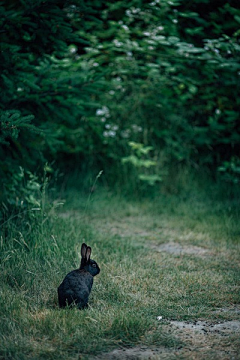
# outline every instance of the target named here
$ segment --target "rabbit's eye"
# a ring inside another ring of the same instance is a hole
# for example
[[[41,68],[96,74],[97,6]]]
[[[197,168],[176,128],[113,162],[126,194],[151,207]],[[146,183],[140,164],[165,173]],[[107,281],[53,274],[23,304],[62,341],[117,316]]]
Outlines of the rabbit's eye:
[[[92,267],[96,267],[96,266],[95,262],[93,265],[92,263]]]

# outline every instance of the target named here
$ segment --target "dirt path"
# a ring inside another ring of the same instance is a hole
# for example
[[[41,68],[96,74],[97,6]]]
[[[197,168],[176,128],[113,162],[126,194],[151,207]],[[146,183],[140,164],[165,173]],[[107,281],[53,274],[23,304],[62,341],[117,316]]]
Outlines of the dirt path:
[[[220,318],[223,313],[228,320],[209,321],[209,319],[200,319],[193,322],[189,321],[169,321],[166,319],[158,319],[163,322],[162,329],[169,333],[173,334],[182,341],[183,346],[177,349],[152,346],[139,346],[132,348],[118,348],[112,351],[93,358],[94,359],[105,360],[142,360],[147,359],[151,360],[164,359],[195,359],[204,360],[208,359],[235,360],[240,359],[240,349],[236,349],[236,343],[239,343],[240,335],[240,306],[233,305],[233,306],[217,309],[215,318]],[[170,256],[178,256],[185,255],[204,258],[215,257],[214,249],[193,245],[191,240],[197,241],[206,240],[206,234],[196,233],[189,231],[169,228],[167,223],[161,228],[156,227],[145,229],[141,226],[141,219],[133,217],[128,217],[119,221],[105,222],[99,222],[98,225],[102,232],[121,237],[133,239],[138,242],[145,242],[158,252],[163,252]]]
[[[163,331],[174,335],[183,345],[177,348],[171,348],[152,346],[139,345],[131,348],[117,348],[110,352],[91,357],[91,360],[145,360],[170,359],[223,360],[235,360],[240,359],[240,305],[233,304],[228,307],[217,308],[211,321],[208,316],[194,321],[179,321],[160,318],[159,325]],[[119,219],[101,219],[95,218],[94,223],[97,229],[103,234],[108,234],[133,241],[149,248],[149,246],[157,252],[166,254],[166,256],[179,258],[183,255],[189,256],[189,259],[196,258],[206,259],[211,262],[219,256],[228,256],[226,249],[216,248],[210,246],[211,241],[206,233],[195,232],[184,227],[174,227],[168,220],[163,218],[160,222],[161,226],[157,226],[150,218],[148,219],[143,216],[129,216]]]
[[[232,342],[236,342],[240,337],[240,320],[235,320],[218,322],[204,321],[199,320],[194,322],[186,321],[171,321],[162,327],[166,332],[170,332],[180,339],[181,339],[184,345],[176,349],[170,348],[151,346],[141,346],[141,345],[131,348],[119,348],[91,359],[95,360],[143,360],[172,359],[185,359],[208,360],[208,359],[235,360],[240,359],[240,351],[236,350],[236,346],[232,347]],[[239,317],[240,311],[240,306],[235,306],[237,307],[218,309],[219,313],[223,312],[231,314],[232,318]]]

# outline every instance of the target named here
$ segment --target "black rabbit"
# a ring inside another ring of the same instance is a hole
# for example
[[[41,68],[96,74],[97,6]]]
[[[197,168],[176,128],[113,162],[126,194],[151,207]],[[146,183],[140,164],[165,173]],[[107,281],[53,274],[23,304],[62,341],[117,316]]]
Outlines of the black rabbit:
[[[100,270],[99,266],[95,261],[90,259],[91,252],[91,248],[84,243],[83,242],[81,249],[81,261],[80,268],[72,271],[66,275],[63,281],[58,288],[58,294],[59,306],[62,307],[73,304],[76,304],[79,309],[83,309],[83,308],[88,306],[88,300],[91,290],[93,283],[93,277],[99,274]]]

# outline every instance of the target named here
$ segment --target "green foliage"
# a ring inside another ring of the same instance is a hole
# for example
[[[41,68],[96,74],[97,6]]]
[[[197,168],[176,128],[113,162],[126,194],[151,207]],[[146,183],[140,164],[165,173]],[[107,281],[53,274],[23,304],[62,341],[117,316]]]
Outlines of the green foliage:
[[[45,164],[42,176],[37,176],[29,171],[25,171],[21,167],[13,173],[11,181],[3,182],[4,190],[8,195],[4,203],[2,201],[2,209],[0,215],[0,227],[3,241],[7,243],[11,237],[18,236],[20,230],[21,228],[21,240],[27,248],[31,247],[35,242],[36,234],[43,236],[45,235],[47,229],[51,229],[56,210],[65,203],[61,200],[57,199],[53,199],[55,190],[53,186],[54,174],[52,174],[53,170],[48,164]],[[51,187],[50,190],[48,189],[49,183],[51,183]],[[27,240],[23,239],[27,236]]]
[[[214,174],[223,162],[230,162],[239,152],[240,135],[239,120],[239,87],[240,57],[239,7],[235,0],[213,4],[208,0],[198,0],[190,4],[180,0],[147,2],[139,0],[111,2],[75,0],[71,2],[59,0],[20,1],[1,2],[0,10],[2,30],[1,47],[1,73],[0,82],[2,93],[0,108],[1,113],[0,136],[1,147],[0,156],[0,179],[6,183],[18,172],[19,166],[32,173],[40,172],[45,162],[55,162],[55,166],[67,172],[77,168],[85,172],[103,170],[108,184],[126,184],[122,160],[128,158],[128,163],[146,169],[137,178],[146,183],[157,184],[159,174],[147,172],[154,168],[148,160],[133,153],[129,159],[129,142],[140,144],[146,149],[149,143],[154,148],[153,157],[158,169],[184,164],[195,168],[206,167]],[[8,196],[1,190],[1,197]]]
[[[219,167],[218,170],[224,180],[230,183],[239,184],[240,180],[240,159],[236,157],[234,158],[232,158],[231,161],[227,161],[223,162],[222,166]]]
[[[86,144],[85,139],[89,131],[89,124],[82,117],[87,114],[94,113],[97,106],[95,102],[90,99],[100,86],[94,70],[90,68],[86,62],[79,60],[78,52],[82,52],[84,41],[79,37],[77,30],[82,24],[82,17],[86,7],[83,1],[67,2],[50,0],[46,1],[39,0],[34,2],[22,1],[1,2],[0,10],[2,30],[1,34],[1,72],[0,83],[2,91],[0,106],[0,141],[1,145],[0,154],[0,174],[1,184],[0,197],[11,199],[15,182],[18,177],[20,165],[27,172],[38,175],[47,160],[51,163],[58,155],[58,167],[63,160],[67,162],[66,155],[74,153],[88,154],[88,146],[93,147],[93,144]],[[86,17],[91,16],[91,12],[89,8]],[[17,190],[15,196],[19,196]]]
[[[145,146],[142,144],[133,142],[129,142],[129,146],[131,147],[132,153],[131,155],[122,158],[122,164],[131,164],[136,170],[138,179],[144,182],[149,185],[154,186],[157,181],[161,181],[162,179],[161,177],[156,174],[152,173],[154,172],[153,167],[155,168],[157,164],[156,165],[156,161],[152,160],[150,156],[149,152],[153,150],[154,149],[150,146]]]
[[[240,130],[239,125],[239,102],[236,96],[239,92],[239,70],[240,62],[238,22],[235,16],[240,13],[234,1],[229,4],[220,1],[217,7],[207,1],[184,5],[183,1],[170,2],[165,1],[148,3],[139,1],[130,3],[120,2],[115,3],[107,2],[104,11],[98,15],[104,22],[104,28],[101,23],[95,23],[94,33],[81,31],[81,35],[91,44],[86,49],[86,58],[97,68],[109,68],[108,72],[105,76],[107,87],[98,97],[101,107],[95,112],[100,124],[99,160],[105,162],[100,166],[108,168],[108,162],[118,175],[117,163],[128,155],[128,146],[129,140],[146,145],[151,143],[156,151],[157,161],[165,165],[183,163],[196,167],[207,166],[214,173],[223,160],[228,160],[239,151]],[[136,158],[132,158],[132,162],[136,163]],[[207,6],[208,12],[202,10]]]
[[[2,112],[0,119],[1,128],[0,139],[0,144],[4,144],[8,145],[8,142],[6,142],[6,138],[15,139],[17,139],[19,134],[20,129],[24,128],[24,127],[28,129],[29,130],[36,130],[38,129],[33,126],[31,126],[30,121],[34,119],[33,115],[23,116],[22,117],[20,112],[16,110],[11,110],[13,111],[8,111]]]

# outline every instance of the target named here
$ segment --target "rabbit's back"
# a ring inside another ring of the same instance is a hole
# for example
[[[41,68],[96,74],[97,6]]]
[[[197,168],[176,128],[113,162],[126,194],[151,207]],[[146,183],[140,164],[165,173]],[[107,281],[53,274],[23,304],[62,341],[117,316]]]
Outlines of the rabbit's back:
[[[80,308],[84,308],[86,305],[87,307],[88,299],[93,283],[93,276],[88,272],[84,270],[78,270],[74,270],[67,274],[63,281],[58,288],[58,292],[59,306],[64,307],[73,303],[74,303]]]

